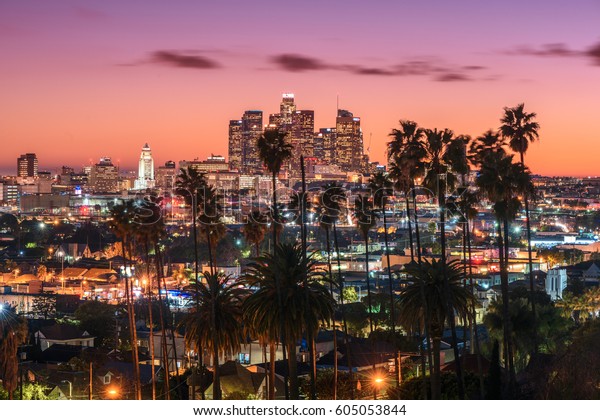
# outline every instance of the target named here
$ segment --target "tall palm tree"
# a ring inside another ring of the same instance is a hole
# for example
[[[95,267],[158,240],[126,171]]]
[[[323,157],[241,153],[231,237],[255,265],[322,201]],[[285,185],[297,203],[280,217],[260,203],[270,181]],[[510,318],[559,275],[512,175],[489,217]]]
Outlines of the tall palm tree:
[[[186,346],[201,351],[200,349],[207,349],[213,358],[213,399],[220,400],[222,396],[220,382],[219,361],[221,355],[238,352],[243,338],[242,317],[242,304],[247,295],[247,291],[235,283],[230,282],[230,277],[220,273],[212,274],[205,271],[206,284],[202,283],[198,287],[199,296],[195,296],[196,288],[189,289],[194,301],[200,301],[199,311],[193,308],[181,323],[185,326],[185,338]]]
[[[259,288],[256,292],[248,297],[244,303],[245,318],[252,325],[254,330],[269,336],[274,342],[281,337],[280,325],[283,320],[284,328],[283,332],[288,339],[287,344],[289,357],[288,366],[290,381],[290,397],[297,400],[299,396],[299,384],[297,372],[296,345],[305,330],[316,334],[321,323],[327,323],[333,314],[334,302],[326,286],[322,282],[325,276],[317,271],[316,262],[312,254],[307,256],[299,245],[281,244],[276,247],[274,253],[267,253],[260,257],[254,258],[243,274],[243,278],[249,286]],[[283,306],[278,305],[276,297],[280,293],[284,297]],[[307,303],[305,293],[310,295]]]
[[[196,287],[196,296],[200,296],[198,287],[200,271],[199,269],[198,246],[198,230],[197,226],[198,220],[198,211],[201,204],[201,199],[203,196],[203,192],[207,185],[204,175],[191,166],[186,169],[181,169],[177,177],[175,184],[175,192],[184,198],[186,204],[190,206],[192,214],[192,234],[194,249],[194,283]],[[198,359],[198,365],[202,367],[203,349],[199,348]],[[193,369],[192,390],[193,399],[195,397],[195,372]],[[199,300],[195,303],[197,311],[199,309]],[[204,398],[204,392],[201,397]]]
[[[508,368],[507,395],[514,396],[516,381],[513,356],[513,348],[511,328],[509,320],[508,275],[508,244],[509,238],[508,234],[510,223],[516,216],[521,204],[519,196],[530,193],[533,187],[528,170],[522,164],[513,162],[513,155],[507,155],[504,151],[500,151],[487,157],[481,166],[477,184],[481,191],[493,205],[493,209],[497,220],[497,233],[501,274],[502,303],[504,326],[504,344],[505,364]]]
[[[500,134],[509,141],[509,146],[511,150],[519,154],[521,164],[525,167],[524,156],[530,143],[539,139],[539,124],[535,121],[536,113],[529,113],[525,112],[523,102],[512,108],[504,107],[504,114],[501,120]],[[531,230],[529,204],[529,198],[527,194],[524,197],[524,201],[526,217],[527,244],[528,248],[530,290],[530,301],[534,323],[536,322],[536,315],[534,294],[535,290],[533,276],[533,265],[531,241]],[[537,329],[534,327],[534,342],[536,342]]]
[[[268,220],[266,215],[258,209],[254,209],[248,214],[246,222],[241,230],[246,242],[253,245],[255,249],[255,255],[256,257],[260,256],[260,245],[264,240],[268,224]]]
[[[197,233],[198,211],[203,196],[203,192],[207,185],[204,175],[191,166],[186,169],[182,169],[178,175],[176,181],[176,193],[184,198],[186,204],[191,207],[192,215],[192,227],[194,247],[195,284],[199,281],[198,243]]]
[[[137,225],[136,225],[140,212],[136,208],[133,200],[126,200],[121,204],[115,205],[111,210],[111,218],[109,222],[109,227],[121,241],[121,252],[124,263],[125,295],[129,323],[132,357],[135,385],[136,399],[141,400],[141,383],[140,374],[136,324],[135,308],[133,302],[133,293],[132,286],[128,272],[128,262],[132,260],[133,256],[132,245]]]
[[[391,269],[389,247],[386,212],[386,205],[388,197],[393,194],[392,182],[387,174],[380,171],[373,175],[369,180],[369,186],[374,201],[374,205],[378,208],[382,215],[384,234],[385,253],[387,262],[387,266],[390,306],[390,323],[392,334],[392,342],[395,350],[397,353],[396,343],[395,312],[395,296]],[[395,356],[396,387],[400,385],[400,365],[399,358]]]
[[[399,189],[404,189],[407,208],[407,216],[409,220],[409,233],[412,243],[412,230],[410,224],[410,214],[408,200],[408,192],[412,196],[412,200],[415,234],[415,245],[418,265],[421,263],[421,246],[416,196],[417,189],[415,181],[425,176],[425,158],[427,153],[424,144],[425,129],[419,127],[416,122],[408,120],[399,120],[400,128],[392,130],[390,134],[391,140],[388,144],[388,160],[390,164],[390,169]],[[425,365],[425,351],[420,345],[423,389],[424,399],[427,395],[427,381]],[[432,376],[433,363],[431,346],[427,346],[427,358],[429,366],[430,376]],[[429,337],[429,321],[422,323],[425,337]],[[425,295],[424,285],[422,285],[421,295],[423,307],[426,308],[427,303]],[[415,261],[411,243],[411,261]],[[430,316],[425,309],[425,317]]]
[[[412,187],[409,172],[399,156],[391,156],[388,161],[388,172],[390,180],[393,182],[393,189],[403,194],[405,202],[405,207],[407,224],[407,228],[409,236],[409,244],[411,261],[414,261],[414,242],[410,216],[410,203],[409,198]]]
[[[462,163],[458,157],[454,163],[451,158],[457,155],[456,151],[460,148],[463,141],[455,139],[453,131],[446,129],[440,131],[436,129],[424,131],[426,136],[424,144],[426,152],[426,172],[424,183],[430,190],[435,192],[437,197],[440,226],[441,259],[442,269],[446,263],[446,236],[445,232],[446,216],[446,198],[448,190],[452,191],[456,183],[456,177],[451,165],[456,163],[458,168],[463,170]],[[462,367],[460,361],[454,314],[452,312],[452,301],[447,301],[448,319],[452,336],[456,372],[459,398],[464,399],[465,394]],[[449,284],[444,276],[444,291],[449,294],[447,299],[451,299]]]
[[[226,229],[222,219],[222,207],[221,203],[222,197],[213,186],[208,185],[203,189],[202,200],[202,207],[200,216],[198,218],[200,232],[204,237],[207,244],[209,256],[209,265],[211,274],[214,274],[217,266],[216,251],[217,244],[226,235]]]
[[[13,394],[17,387],[18,383],[18,347],[27,341],[27,323],[25,319],[17,315],[14,307],[0,303],[0,379],[11,400],[13,399]]]
[[[481,166],[482,162],[486,160],[490,155],[495,156],[499,153],[504,152],[504,148],[506,145],[503,139],[501,139],[498,133],[491,130],[489,130],[477,137],[470,142],[468,148],[468,154],[467,158],[470,164],[476,167]]]
[[[271,217],[272,221],[273,244],[274,250],[278,242],[278,228],[281,224],[277,199],[277,177],[285,161],[291,158],[293,147],[287,140],[287,133],[278,129],[270,129],[265,131],[257,141],[257,147],[259,152],[259,156],[267,170],[272,174],[272,213]],[[287,358],[286,337],[285,330],[284,319],[280,317],[280,337],[282,344],[283,356],[284,362]],[[281,294],[279,283],[281,280],[275,283],[278,290],[277,299],[280,313],[283,313],[283,297]],[[289,393],[287,376],[284,374],[284,382],[286,399],[289,397]]]
[[[415,281],[401,291],[399,299],[399,321],[408,328],[421,323],[425,322],[425,311],[429,312],[429,329],[431,336],[431,341],[428,347],[433,347],[434,373],[432,377],[432,395],[433,399],[439,399],[441,394],[440,369],[441,364],[440,357],[440,346],[444,328],[450,312],[447,307],[450,302],[453,317],[455,313],[464,317],[470,317],[470,310],[474,298],[471,292],[462,286],[464,274],[459,261],[453,261],[447,264],[439,260],[432,259],[431,262],[424,260],[420,265],[416,264],[408,265],[405,269],[406,275]],[[421,284],[424,284],[427,303],[426,310],[422,305]],[[450,287],[450,297],[448,297],[445,285],[446,281]]]
[[[338,242],[337,225],[340,219],[342,219],[346,211],[346,202],[347,204],[346,190],[339,184],[335,182],[324,184],[319,199],[318,214],[321,228],[325,230],[326,236],[328,259],[328,265],[330,276],[330,291],[333,298],[333,287],[336,282],[338,289],[338,293],[346,353],[347,367],[349,374],[350,381],[353,382],[352,360],[344,302],[343,294],[344,286],[344,281],[341,269],[341,260]],[[329,229],[332,229],[335,250],[337,262],[337,282],[333,281],[333,270],[331,264],[331,247],[329,233]],[[334,355],[337,355],[337,335],[335,331],[335,323],[332,318],[334,329]],[[338,368],[337,357],[334,357],[334,377],[337,378]],[[334,386],[334,395],[337,399],[337,379]],[[351,386],[351,397],[354,398],[354,388]]]
[[[367,297],[369,318],[370,334],[373,334],[373,323],[372,308],[369,263],[369,232],[377,225],[378,213],[374,210],[373,201],[366,196],[359,195],[355,199],[353,211],[353,216],[357,229],[360,233],[365,243],[365,266],[367,293]]]

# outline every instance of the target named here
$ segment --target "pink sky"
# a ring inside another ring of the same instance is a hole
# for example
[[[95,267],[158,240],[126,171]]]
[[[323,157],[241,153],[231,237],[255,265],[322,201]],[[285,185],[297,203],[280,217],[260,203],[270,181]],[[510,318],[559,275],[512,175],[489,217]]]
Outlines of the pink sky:
[[[203,158],[211,154],[227,154],[227,121],[239,118],[245,109],[262,109],[266,114],[276,112],[282,92],[294,92],[299,109],[315,109],[316,128],[334,125],[337,94],[342,107],[361,117],[366,146],[370,142],[371,159],[383,161],[387,135],[400,119],[412,119],[427,127],[450,128],[461,134],[479,135],[485,130],[498,127],[503,107],[525,102],[527,111],[538,113],[541,141],[531,146],[526,161],[534,172],[549,175],[600,175],[596,156],[600,135],[595,125],[600,107],[600,6],[597,1],[554,1],[541,8],[533,4],[512,0],[493,5],[478,1],[407,1],[201,2],[188,0],[162,1],[61,1],[5,0],[0,3],[0,115],[1,173],[15,173],[17,155],[35,151],[43,169],[55,169],[64,164],[79,167],[107,155],[125,167],[135,167],[142,144],[149,141],[157,166],[167,160]]]

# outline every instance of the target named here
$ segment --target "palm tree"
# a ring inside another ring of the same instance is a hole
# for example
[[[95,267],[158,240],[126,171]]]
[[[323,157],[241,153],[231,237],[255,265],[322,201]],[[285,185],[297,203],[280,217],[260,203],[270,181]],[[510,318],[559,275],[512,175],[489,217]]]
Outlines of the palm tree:
[[[200,232],[205,238],[207,244],[209,256],[209,265],[211,274],[214,274],[217,266],[216,252],[217,244],[225,236],[226,232],[225,226],[222,221],[222,206],[220,202],[222,197],[213,186],[207,185],[203,190],[202,196],[203,208],[201,214],[198,218],[200,225]]]
[[[396,183],[396,188],[404,190],[407,209],[407,216],[409,220],[409,234],[411,241],[411,259],[414,263],[414,254],[412,248],[412,230],[410,224],[410,215],[408,199],[408,192],[412,194],[413,214],[414,218],[417,262],[421,264],[421,246],[417,208],[415,180],[423,177],[425,173],[425,162],[426,152],[423,142],[425,132],[416,122],[407,120],[400,120],[400,129],[393,129],[389,136],[393,138],[388,144],[388,159],[392,176]],[[424,348],[420,345],[423,389],[424,399],[427,395],[427,383]],[[427,346],[427,358],[429,366],[430,376],[432,376],[433,363],[431,346]],[[429,337],[429,323],[426,318],[423,327],[425,337]],[[424,309],[427,304],[424,287],[422,284],[422,302]],[[425,317],[429,316],[425,309]]]
[[[18,383],[18,347],[27,341],[27,323],[25,319],[17,315],[15,307],[8,305],[0,304],[0,379],[4,388],[8,393],[9,399],[13,400],[13,394],[17,387]]]
[[[420,264],[411,264],[406,266],[405,273],[415,281],[402,290],[399,299],[399,321],[408,328],[425,322],[425,311],[429,312],[429,328],[431,341],[428,340],[428,347],[433,347],[434,374],[431,379],[432,385],[432,395],[433,399],[439,399],[441,391],[440,374],[440,345],[444,328],[450,313],[465,317],[470,317],[470,311],[474,298],[471,292],[463,286],[464,273],[460,266],[460,261],[453,261],[447,264],[439,260],[432,259],[431,262],[425,260]],[[424,285],[427,305],[425,310],[422,304],[422,285]],[[447,294],[445,283],[449,285],[450,295]],[[447,308],[449,303],[451,307],[451,312]]]
[[[463,170],[466,165],[457,157],[459,149],[463,146],[463,140],[454,138],[454,134],[451,130],[445,129],[441,131],[425,129],[426,137],[424,144],[426,152],[426,173],[424,183],[429,189],[437,194],[438,208],[440,223],[441,261],[443,268],[446,263],[446,236],[445,232],[446,200],[447,190],[453,191],[456,183],[456,175],[451,171],[453,163],[457,165],[458,169]],[[452,302],[448,300],[447,311],[452,337],[459,398],[464,400],[464,381],[460,361],[454,314],[452,312]],[[451,299],[449,284],[444,279],[444,290]]]
[[[238,352],[243,338],[242,317],[242,305],[247,293],[245,289],[240,288],[238,284],[230,282],[230,277],[219,273],[215,274],[204,272],[206,284],[202,283],[196,288],[189,289],[194,301],[200,301],[199,311],[194,307],[181,323],[185,326],[185,342],[187,347],[199,351],[206,348],[213,357],[213,399],[218,400],[222,397],[220,384],[219,361],[221,355]],[[198,290],[199,296],[195,295]]]
[[[194,283],[196,286],[196,296],[199,296],[198,284],[200,280],[199,275],[198,240],[198,231],[197,227],[198,217],[198,210],[203,192],[207,184],[204,175],[191,166],[186,169],[181,169],[178,175],[175,184],[176,186],[175,193],[183,197],[187,205],[191,206],[192,216],[192,229],[194,249]],[[195,372],[193,369],[192,390],[193,399],[195,397]],[[202,366],[203,349],[200,349],[198,356],[198,365]],[[199,303],[197,300],[196,305],[196,310],[199,310]],[[201,397],[204,399],[204,392]]]
[[[257,144],[260,158],[267,169],[272,175],[272,190],[273,198],[272,203],[273,213],[272,218],[274,225],[281,223],[278,210],[277,199],[277,190],[276,179],[285,161],[292,157],[293,146],[287,140],[287,133],[278,129],[269,129],[264,131],[263,135],[258,139]],[[273,238],[274,246],[277,245],[278,239],[275,227],[273,225]]]
[[[133,294],[132,285],[128,273],[128,261],[131,261],[133,257],[132,244],[134,239],[135,231],[137,227],[136,223],[140,213],[136,208],[133,200],[126,200],[124,203],[116,205],[111,209],[111,218],[109,222],[109,227],[121,241],[121,245],[122,257],[124,262],[125,294],[129,322],[132,359],[136,391],[136,399],[141,400],[141,385],[138,348],[135,311],[133,301]]]
[[[528,113],[524,111],[524,104],[522,103],[512,108],[504,107],[504,115],[501,120],[500,132],[504,138],[508,140],[510,149],[520,155],[520,162],[525,167],[524,156],[530,143],[539,139],[538,131],[540,127],[538,123],[534,120],[536,117],[536,113]],[[524,199],[526,218],[527,241],[528,249],[530,292],[530,301],[534,323],[536,322],[536,315],[534,294],[535,292],[533,276],[533,265],[531,241],[531,230],[528,194],[524,194]],[[536,338],[535,335],[538,331],[534,328],[534,343]],[[532,191],[532,197],[534,192]]]
[[[333,287],[335,283],[333,279],[333,271],[331,261],[331,249],[329,229],[332,229],[337,262],[337,279],[338,293],[346,351],[346,358],[350,381],[353,382],[353,375],[347,323],[343,295],[344,285],[344,281],[341,269],[341,258],[338,244],[337,225],[338,221],[342,218],[345,212],[347,199],[345,189],[334,181],[323,186],[319,201],[318,211],[320,227],[325,230],[326,236],[328,260],[328,266],[330,277],[330,291],[333,298]],[[337,335],[335,331],[335,322],[332,320],[334,327],[334,354],[337,354]],[[337,357],[334,357],[334,377],[337,378],[338,372]],[[334,388],[334,399],[337,399],[337,380]],[[352,387],[351,396],[353,400],[354,392]]]
[[[373,202],[366,196],[359,195],[355,199],[353,212],[353,216],[357,229],[361,234],[365,243],[365,254],[366,258],[365,262],[365,266],[367,293],[367,297],[369,318],[370,334],[373,334],[373,322],[369,266],[369,232],[376,226],[378,217],[379,217],[376,211],[374,211]]]
[[[176,193],[184,198],[186,204],[191,206],[194,249],[195,283],[198,283],[199,279],[199,273],[197,228],[198,210],[203,192],[207,185],[206,180],[203,174],[199,172],[193,167],[189,167],[189,168],[181,170],[176,180]]]
[[[504,152],[505,142],[500,137],[498,133],[491,130],[489,130],[477,137],[470,142],[468,149],[468,159],[470,164],[476,167],[481,166],[482,162],[486,160],[490,155],[494,156],[500,153]]]
[[[392,182],[387,174],[383,172],[378,172],[373,175],[369,181],[369,187],[372,192],[374,203],[379,209],[382,215],[384,233],[385,253],[387,261],[387,266],[390,306],[390,323],[392,334],[392,340],[395,351],[397,351],[396,344],[395,311],[395,296],[393,288],[393,282],[391,270],[390,257],[388,241],[387,221],[385,208],[388,196],[392,194]],[[396,386],[400,385],[400,365],[398,357],[394,357],[395,362],[396,382]]]
[[[243,274],[243,278],[249,286],[259,288],[256,292],[247,298],[244,303],[245,318],[259,334],[269,336],[275,343],[284,333],[288,340],[287,344],[289,357],[288,366],[290,381],[290,397],[297,400],[299,394],[296,353],[296,342],[301,339],[303,330],[310,331],[314,336],[317,332],[320,324],[328,321],[333,316],[334,302],[326,286],[322,284],[324,276],[316,270],[316,261],[312,254],[307,256],[300,245],[282,244],[276,247],[274,253],[267,253],[260,257],[254,258]],[[276,296],[281,293],[284,298],[282,306],[278,304]],[[283,320],[284,331],[279,328]],[[308,302],[304,293],[309,293]]]
[[[286,139],[287,133],[278,129],[265,130],[257,142],[257,147],[259,152],[259,156],[265,166],[272,175],[272,220],[273,244],[274,250],[278,242],[278,228],[281,224],[277,199],[277,189],[276,180],[284,162],[292,156],[293,147]],[[280,318],[280,331],[284,362],[287,358],[286,351],[286,339],[284,318]],[[280,313],[283,313],[283,297],[280,291],[281,287],[278,285],[281,280],[276,282],[276,286],[279,291],[276,295]],[[286,400],[289,396],[288,383],[286,374],[284,376],[284,381]]]
[[[505,363],[508,368],[509,379],[507,383],[507,392],[509,396],[514,396],[516,381],[514,366],[511,327],[509,320],[508,275],[508,254],[509,228],[510,222],[514,219],[521,205],[519,195],[529,194],[533,188],[528,170],[521,163],[513,163],[513,155],[508,155],[502,150],[486,157],[480,169],[480,173],[476,183],[482,192],[493,204],[493,208],[497,221],[497,232],[499,252],[499,260],[501,272],[502,304],[503,308]]]
[[[254,245],[256,258],[260,255],[260,245],[263,241],[267,230],[268,220],[266,215],[258,209],[254,209],[248,214],[246,224],[242,228],[242,233],[246,241],[250,244]]]

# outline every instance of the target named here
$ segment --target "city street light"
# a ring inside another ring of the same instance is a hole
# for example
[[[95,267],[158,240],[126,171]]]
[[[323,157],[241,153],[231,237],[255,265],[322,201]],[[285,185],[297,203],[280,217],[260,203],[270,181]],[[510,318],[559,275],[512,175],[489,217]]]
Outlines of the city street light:
[[[61,276],[62,290],[64,294],[64,279],[65,281],[64,274],[64,258],[65,254],[64,251],[61,250],[57,252],[57,254],[60,258],[61,256]]]

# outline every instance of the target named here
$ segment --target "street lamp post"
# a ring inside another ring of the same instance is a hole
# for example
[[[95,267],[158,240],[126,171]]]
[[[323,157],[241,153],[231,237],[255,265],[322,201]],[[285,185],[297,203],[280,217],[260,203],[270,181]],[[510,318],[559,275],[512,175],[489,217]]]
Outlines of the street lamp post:
[[[60,257],[61,257],[61,277],[62,289],[64,295],[64,283],[65,279],[64,274],[64,252],[65,251],[61,250],[56,254]]]

